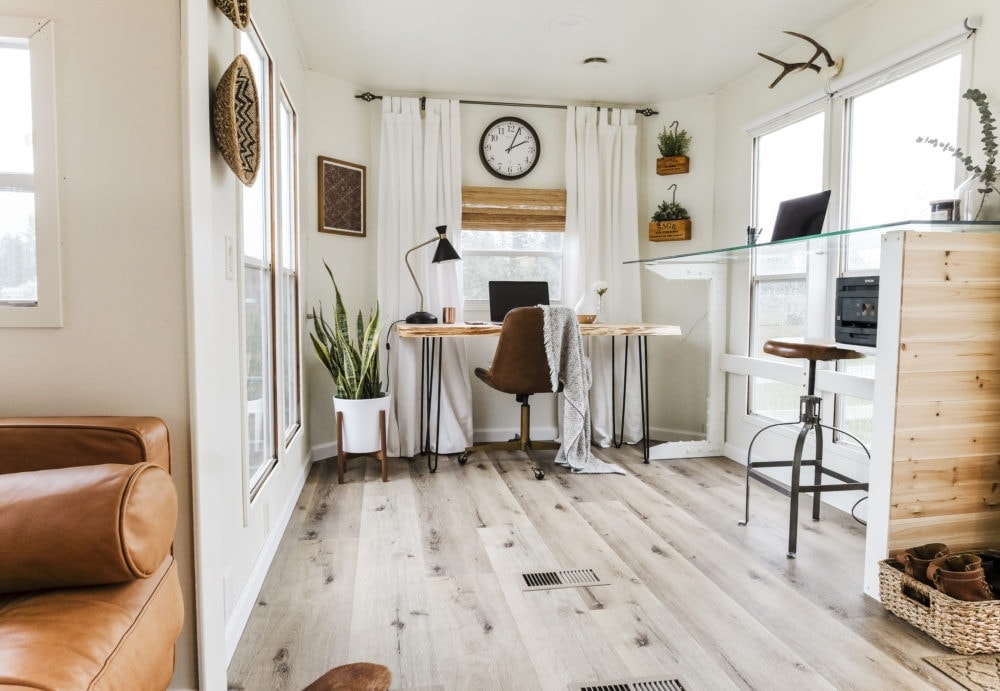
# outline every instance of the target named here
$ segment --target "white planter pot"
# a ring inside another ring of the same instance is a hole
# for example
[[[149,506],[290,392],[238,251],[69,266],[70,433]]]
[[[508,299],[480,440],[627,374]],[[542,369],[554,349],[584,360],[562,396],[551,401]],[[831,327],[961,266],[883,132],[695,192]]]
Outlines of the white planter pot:
[[[341,446],[340,450],[347,453],[367,453],[382,450],[379,417],[379,411],[385,411],[387,421],[391,397],[388,393],[380,398],[366,399],[344,399],[333,396],[334,413],[343,413],[343,424],[342,437],[338,440]]]

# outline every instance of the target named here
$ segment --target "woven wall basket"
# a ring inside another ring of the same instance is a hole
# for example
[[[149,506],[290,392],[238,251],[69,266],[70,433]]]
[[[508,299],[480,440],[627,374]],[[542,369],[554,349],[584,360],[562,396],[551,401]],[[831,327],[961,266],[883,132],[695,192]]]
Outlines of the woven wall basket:
[[[258,94],[251,67],[246,57],[240,53],[227,69],[216,87],[213,111],[213,128],[216,143],[226,162],[241,182],[248,186],[252,185],[259,169],[261,148]]]
[[[215,5],[233,22],[235,26],[242,30],[248,26],[249,17],[248,0],[215,0]]]

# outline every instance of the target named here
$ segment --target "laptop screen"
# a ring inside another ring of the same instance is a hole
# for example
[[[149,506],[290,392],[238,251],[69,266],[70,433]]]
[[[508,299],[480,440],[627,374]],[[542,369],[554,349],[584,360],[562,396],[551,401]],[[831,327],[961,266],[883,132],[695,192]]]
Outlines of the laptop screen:
[[[820,233],[824,222],[831,193],[829,189],[823,192],[783,201],[779,205],[770,241],[775,241],[818,234]]]
[[[490,322],[502,322],[507,312],[514,308],[549,304],[548,284],[544,281],[489,281]]]

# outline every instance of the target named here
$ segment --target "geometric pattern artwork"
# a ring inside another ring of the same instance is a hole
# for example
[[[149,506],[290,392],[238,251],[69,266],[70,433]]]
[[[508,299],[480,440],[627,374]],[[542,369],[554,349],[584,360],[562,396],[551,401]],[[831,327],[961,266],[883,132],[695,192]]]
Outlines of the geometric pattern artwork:
[[[217,85],[213,110],[213,127],[216,143],[226,162],[240,181],[250,187],[256,178],[260,163],[261,146],[259,98],[251,66],[246,57],[240,53],[227,69]]]
[[[365,200],[365,166],[320,156],[318,160],[318,191],[319,207],[318,211],[319,231],[361,237],[366,237]]]
[[[216,5],[234,24],[238,28],[242,30],[246,29],[249,19],[248,0],[215,0]]]

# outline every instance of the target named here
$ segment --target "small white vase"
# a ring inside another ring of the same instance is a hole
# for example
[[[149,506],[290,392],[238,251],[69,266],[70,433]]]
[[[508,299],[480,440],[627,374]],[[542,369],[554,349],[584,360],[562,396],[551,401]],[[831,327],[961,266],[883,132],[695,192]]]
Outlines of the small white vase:
[[[955,191],[955,195],[959,202],[959,220],[966,221],[991,221],[1000,220],[1000,193],[994,190],[988,193],[984,193],[980,191],[984,186],[977,176],[969,176]]]
[[[379,423],[379,411],[385,411],[387,421],[391,397],[388,393],[379,398],[363,399],[344,399],[333,396],[336,424],[336,413],[343,413],[343,424],[342,437],[338,440],[342,447],[341,450],[347,453],[367,453],[381,450],[381,431]]]

